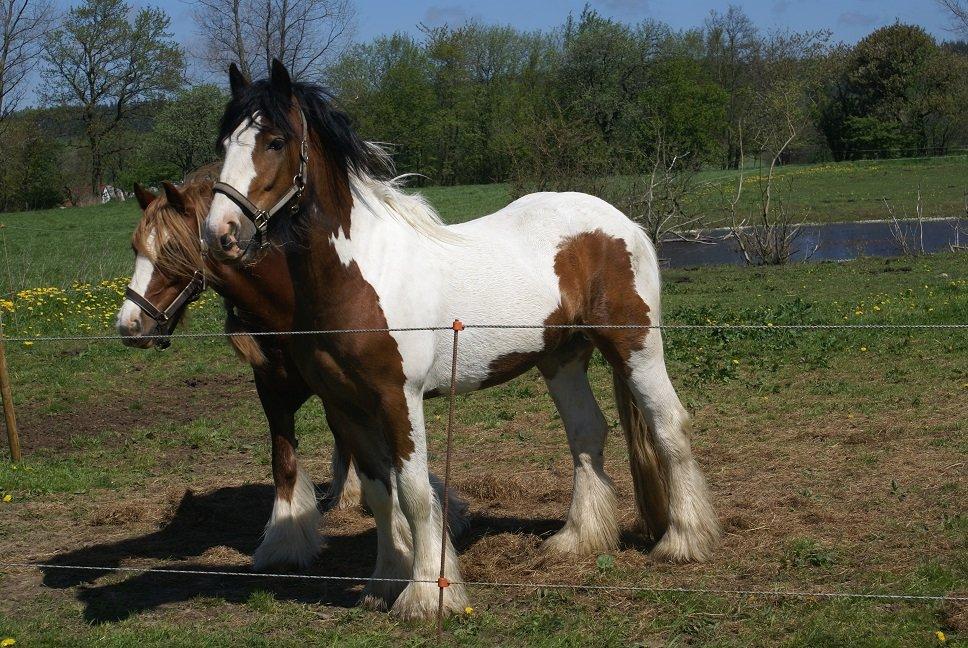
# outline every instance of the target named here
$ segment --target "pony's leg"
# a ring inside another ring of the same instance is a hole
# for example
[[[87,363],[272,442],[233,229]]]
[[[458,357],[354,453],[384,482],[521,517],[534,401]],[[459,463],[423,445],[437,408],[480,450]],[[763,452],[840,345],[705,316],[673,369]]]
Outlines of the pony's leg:
[[[270,429],[272,440],[272,464],[276,495],[271,516],[265,529],[263,540],[253,556],[253,567],[257,572],[273,566],[294,565],[300,568],[307,568],[318,554],[322,543],[320,532],[321,515],[318,509],[315,487],[310,478],[297,464],[294,414],[306,399],[308,392],[301,392],[294,384],[291,391],[280,390],[278,383],[260,372],[256,372],[256,383]]]
[[[442,510],[439,499],[431,485],[428,471],[422,394],[407,393],[406,398],[410,421],[397,421],[413,443],[413,449],[408,456],[400,458],[397,476],[397,493],[401,508],[409,523],[413,540],[413,562],[412,577],[414,581],[407,586],[393,605],[392,612],[404,618],[429,618],[437,612],[439,591],[437,580],[440,574]],[[444,540],[447,544],[444,576],[451,584],[444,589],[444,611],[449,614],[462,611],[467,606],[467,599],[460,572],[456,552],[447,533]]]
[[[359,480],[367,504],[373,515],[377,531],[377,556],[375,568],[368,582],[361,602],[364,606],[378,610],[388,610],[406,585],[411,573],[412,551],[409,525],[397,502],[395,479],[380,426],[371,421],[362,421],[346,414],[336,407],[326,406],[326,415],[336,438],[336,447],[346,449],[342,456],[349,456],[351,450],[359,469]]]
[[[658,461],[658,479],[651,482],[665,486],[665,497],[636,492],[637,499],[647,527],[665,529],[653,551],[657,558],[676,562],[701,561],[709,558],[720,536],[718,521],[712,506],[706,482],[692,454],[687,430],[689,415],[679,400],[667,373],[663,356],[661,330],[651,330],[646,337],[644,348],[631,353],[624,372],[616,368],[616,393],[625,428],[628,437],[630,460],[634,462],[632,469],[637,491],[641,486],[638,477],[644,474],[657,474],[648,464]],[[655,502],[665,499],[666,511],[646,512],[648,501]],[[622,388],[628,389],[635,401],[623,407]]]
[[[331,462],[331,471],[332,477],[330,486],[324,498],[327,507],[339,509],[350,509],[363,505],[361,485],[356,464],[347,448],[341,440],[341,434],[334,428],[335,422],[332,417],[328,417],[329,423],[334,433],[334,444]]]
[[[407,580],[411,577],[412,563],[412,553],[411,536],[408,522],[401,512],[396,495],[395,477],[387,465],[385,476],[387,481],[372,479],[364,474],[360,474],[360,482],[377,527],[377,540],[378,544],[376,565],[364,592],[362,605],[371,609],[383,611],[389,610],[407,585]]]
[[[539,365],[565,427],[574,464],[574,473],[572,501],[564,527],[544,543],[544,549],[561,553],[593,554],[618,548],[619,532],[616,499],[612,485],[604,470],[603,455],[608,426],[590,386],[587,374],[589,353],[583,350],[569,358],[555,358]]]
[[[346,471],[346,477],[337,503],[335,508],[344,509],[357,508],[364,505],[363,494],[360,478],[357,467],[352,458],[350,458]]]

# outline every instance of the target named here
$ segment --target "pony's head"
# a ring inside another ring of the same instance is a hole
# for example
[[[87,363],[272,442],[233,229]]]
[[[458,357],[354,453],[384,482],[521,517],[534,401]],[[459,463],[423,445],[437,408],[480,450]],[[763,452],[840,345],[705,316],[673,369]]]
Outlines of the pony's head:
[[[180,190],[169,183],[164,183],[164,196],[156,196],[139,185],[135,185],[135,194],[144,213],[132,237],[132,246],[135,256],[135,269],[124,300],[117,316],[117,329],[125,345],[142,348],[156,347],[165,348],[171,344],[167,337],[174,329],[187,307],[205,288],[204,267],[199,238],[199,223],[210,203],[212,182],[200,181]]]
[[[270,77],[250,84],[234,64],[230,68],[231,97],[221,122],[218,144],[224,154],[224,162],[203,233],[212,255],[221,261],[238,262],[251,256],[252,252],[267,242],[270,226],[296,217],[305,194],[328,190],[317,186],[316,178],[327,177],[347,188],[349,174],[379,175],[386,162],[385,154],[361,139],[352,128],[347,115],[333,107],[330,96],[319,86],[293,82],[283,63],[274,60]]]

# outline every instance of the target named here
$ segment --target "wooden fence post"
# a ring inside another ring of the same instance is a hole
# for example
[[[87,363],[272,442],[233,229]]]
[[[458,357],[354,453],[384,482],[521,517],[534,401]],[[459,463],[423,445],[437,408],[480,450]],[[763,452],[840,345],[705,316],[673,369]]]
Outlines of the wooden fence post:
[[[11,387],[6,359],[5,338],[3,330],[2,314],[0,314],[0,392],[10,451],[11,462],[18,463],[21,459],[21,451]]]

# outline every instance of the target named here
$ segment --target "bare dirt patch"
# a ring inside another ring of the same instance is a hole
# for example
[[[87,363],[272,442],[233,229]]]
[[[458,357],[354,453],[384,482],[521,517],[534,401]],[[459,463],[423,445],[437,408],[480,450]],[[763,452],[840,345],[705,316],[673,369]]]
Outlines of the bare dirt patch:
[[[109,445],[116,436],[110,433],[123,432],[137,426],[147,426],[160,423],[171,424],[184,424],[216,411],[224,405],[226,399],[254,388],[251,376],[230,374],[157,383],[147,390],[142,386],[115,386],[98,395],[96,402],[77,403],[68,411],[50,414],[46,403],[30,403],[18,408],[18,422],[25,454],[30,454],[40,451],[67,452],[76,441],[107,433]]]

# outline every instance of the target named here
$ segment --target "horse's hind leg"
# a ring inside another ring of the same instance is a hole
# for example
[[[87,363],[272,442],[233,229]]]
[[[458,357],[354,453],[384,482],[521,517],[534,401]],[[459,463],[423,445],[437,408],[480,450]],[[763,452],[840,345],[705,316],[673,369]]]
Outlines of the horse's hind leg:
[[[616,499],[612,485],[604,470],[603,462],[608,426],[590,386],[587,371],[591,349],[589,345],[569,357],[556,356],[538,364],[565,427],[574,464],[574,476],[572,501],[564,527],[545,542],[544,549],[561,553],[592,554],[617,549],[619,533],[616,510]]]
[[[363,505],[362,488],[357,466],[348,449],[341,440],[341,436],[334,428],[335,423],[332,417],[328,417],[329,424],[334,433],[334,440],[333,453],[331,461],[331,473],[332,477],[330,487],[324,498],[327,507],[339,509],[351,509]]]
[[[667,373],[663,357],[661,331],[652,329],[646,336],[644,348],[631,353],[625,367],[616,367],[616,397],[628,441],[637,501],[647,528],[651,527],[658,542],[653,552],[657,558],[678,562],[708,559],[719,538],[718,522],[711,504],[707,484],[693,456],[687,431],[688,414],[680,402]],[[665,490],[664,498],[661,494],[642,492],[651,485]],[[665,510],[648,510],[657,503],[665,501]],[[622,396],[625,389],[632,399]]]

